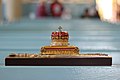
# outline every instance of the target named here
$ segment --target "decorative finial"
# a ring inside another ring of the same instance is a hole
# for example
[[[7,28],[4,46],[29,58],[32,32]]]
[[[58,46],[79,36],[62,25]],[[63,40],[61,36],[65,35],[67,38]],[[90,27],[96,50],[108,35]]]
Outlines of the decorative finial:
[[[61,33],[62,31],[62,27],[60,25],[58,28]]]

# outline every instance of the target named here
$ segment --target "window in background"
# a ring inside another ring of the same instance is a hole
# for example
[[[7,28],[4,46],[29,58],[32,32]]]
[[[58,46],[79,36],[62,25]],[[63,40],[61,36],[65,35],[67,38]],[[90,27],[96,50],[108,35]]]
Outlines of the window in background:
[[[100,16],[101,20],[105,21],[114,22],[120,22],[120,0],[96,0],[96,2]]]
[[[96,0],[97,5],[100,16],[101,19],[104,20],[111,20],[112,18],[112,0]],[[106,5],[106,3],[107,3],[107,4]]]

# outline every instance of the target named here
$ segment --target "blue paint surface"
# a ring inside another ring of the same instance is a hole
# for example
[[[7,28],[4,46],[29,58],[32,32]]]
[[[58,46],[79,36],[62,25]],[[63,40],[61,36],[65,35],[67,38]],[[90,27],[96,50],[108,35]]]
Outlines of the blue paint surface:
[[[120,76],[120,65],[119,67],[120,61],[120,35],[119,37],[120,31],[120,24],[113,24],[102,22],[96,19],[95,20],[91,20],[87,19],[83,20],[78,19],[68,20],[53,19],[33,20],[23,19],[23,20],[15,22],[16,23],[9,23],[0,25],[0,65],[1,63],[0,70],[0,80],[50,80],[118,80],[120,79],[119,74]],[[79,47],[82,54],[85,53],[93,53],[97,52],[104,53],[111,55],[113,58],[113,66],[108,67],[104,66],[100,67],[92,66],[91,67],[87,66],[55,66],[49,67],[43,66],[33,67],[35,66],[29,67],[25,67],[17,66],[19,67],[12,66],[14,67],[8,67],[4,66],[4,58],[9,54],[13,52],[22,53],[20,52],[33,53],[39,53],[40,49],[40,47],[47,45],[49,45],[51,40],[50,38],[51,34],[52,31],[56,31],[58,27],[59,26],[63,26],[63,29],[69,32],[70,37],[70,41],[69,39],[71,45],[75,45]]]

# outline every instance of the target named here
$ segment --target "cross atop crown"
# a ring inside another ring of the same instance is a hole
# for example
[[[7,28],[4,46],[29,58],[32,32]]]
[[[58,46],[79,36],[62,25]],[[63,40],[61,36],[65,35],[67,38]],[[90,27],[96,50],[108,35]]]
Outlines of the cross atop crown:
[[[60,25],[58,28],[61,33],[62,31],[62,27]]]

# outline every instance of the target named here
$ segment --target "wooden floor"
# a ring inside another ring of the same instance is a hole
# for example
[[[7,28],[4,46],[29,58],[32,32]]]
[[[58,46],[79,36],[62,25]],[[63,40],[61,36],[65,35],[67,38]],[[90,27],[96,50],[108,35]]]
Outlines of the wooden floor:
[[[89,19],[83,20],[78,19],[68,20],[49,19],[39,20],[32,20],[24,19],[19,22],[17,22],[9,24],[4,24],[0,25],[0,75],[0,79],[5,80],[119,80],[120,78],[120,51],[120,24],[112,24],[104,22],[102,22],[98,20],[87,20]],[[104,66],[98,67],[86,66],[88,67],[82,66],[66,66],[68,67],[62,66],[63,67],[57,66],[48,67],[44,66],[42,67],[40,66],[37,67],[33,66],[26,66],[28,67],[22,66],[24,67],[18,66],[14,66],[10,67],[4,66],[5,58],[6,56],[12,52],[16,52],[18,53],[22,52],[39,53],[39,48],[42,46],[51,44],[50,43],[50,36],[52,31],[56,31],[58,27],[59,26],[63,26],[63,29],[69,32],[71,45],[75,45],[79,47],[81,49],[81,53],[90,53],[97,52],[106,53],[112,56],[113,58],[113,66],[109,67]]]

